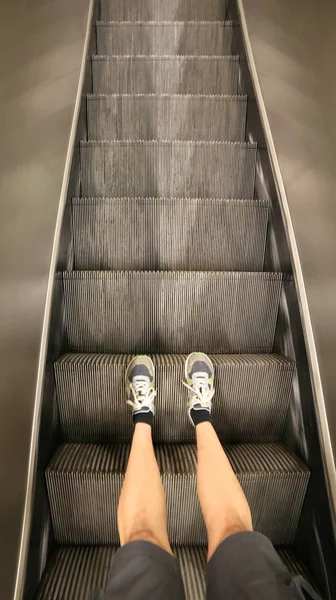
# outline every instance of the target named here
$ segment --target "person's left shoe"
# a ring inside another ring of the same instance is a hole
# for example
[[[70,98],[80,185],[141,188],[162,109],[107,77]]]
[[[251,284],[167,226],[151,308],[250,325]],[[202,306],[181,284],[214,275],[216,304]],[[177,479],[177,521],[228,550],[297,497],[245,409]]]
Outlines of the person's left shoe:
[[[155,412],[155,401],[156,391],[154,386],[155,376],[155,367],[150,357],[146,356],[137,356],[132,359],[127,368],[126,375],[126,384],[127,402],[132,408],[132,416],[134,425],[140,422],[152,425]]]
[[[187,388],[189,392],[188,404],[187,409],[189,418],[194,426],[206,421],[210,421],[211,410],[212,406],[212,399],[215,393],[214,386],[214,368],[210,359],[206,354],[199,352],[194,352],[187,357],[185,364],[185,375],[187,382],[182,382]]]

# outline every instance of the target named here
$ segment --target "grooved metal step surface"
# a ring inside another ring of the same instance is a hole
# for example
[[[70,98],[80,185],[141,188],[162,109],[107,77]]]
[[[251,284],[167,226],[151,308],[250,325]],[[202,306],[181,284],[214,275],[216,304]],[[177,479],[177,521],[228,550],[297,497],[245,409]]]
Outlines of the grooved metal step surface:
[[[235,56],[120,56],[92,56],[92,77],[94,94],[185,94],[205,94],[209,95],[240,94],[239,81],[239,58]]]
[[[272,351],[279,299],[283,275],[278,273],[196,272],[140,272],[79,271],[63,273],[65,321],[70,349],[78,352],[163,353],[186,353],[200,349],[207,353],[246,352],[268,353]]]
[[[291,360],[273,354],[269,355],[215,355],[211,356],[215,369],[215,396],[213,401],[212,422],[221,440],[226,442],[269,441],[279,441],[281,437],[289,403],[290,393],[295,366]],[[64,439],[71,441],[90,441],[123,442],[131,440],[134,429],[129,408],[126,404],[125,391],[125,371],[133,355],[67,354],[57,360],[54,365],[60,421]],[[153,429],[154,440],[158,442],[195,442],[195,431],[186,415],[187,393],[183,384],[185,355],[152,355],[156,373],[155,385],[157,389],[156,412]]]
[[[59,546],[55,550],[42,581],[36,600],[89,600],[92,592],[97,589],[105,589],[109,570],[118,547],[114,546],[87,547]],[[186,600],[205,600],[205,574],[207,558],[206,548],[202,546],[194,546],[192,547],[173,547],[174,552],[179,561],[185,588]],[[297,553],[291,548],[278,549],[279,556],[293,575],[301,575],[309,580],[309,575],[304,564]],[[223,577],[225,574],[225,567],[223,567]]]
[[[153,140],[244,141],[245,137],[246,105],[246,96],[203,96],[181,95],[91,95],[86,98],[87,120],[87,140]]]
[[[82,196],[93,197],[150,197],[251,198],[254,191],[256,156],[256,148],[254,144],[215,142],[148,142],[144,141],[136,142],[82,142],[80,147],[81,163],[81,178]]]
[[[174,21],[197,20],[223,20],[226,15],[226,1],[220,0],[179,0],[144,0],[100,0],[100,18],[104,21],[109,21],[113,20],[122,21]]]
[[[171,198],[130,198],[90,199],[72,199],[72,214],[74,249],[74,269],[153,270],[248,270],[257,271],[263,269],[265,243],[270,203],[261,201],[210,199]]]
[[[223,55],[228,55],[232,54],[233,31],[232,22],[205,22],[196,21],[192,22],[100,22],[96,24],[97,44],[97,55],[103,55]]]
[[[117,506],[129,455],[130,445],[63,444],[53,457],[46,471],[46,479],[54,531],[57,543],[95,545],[118,544],[117,517]],[[280,444],[241,444],[224,447],[245,493],[251,509],[254,528],[269,537],[274,544],[291,544],[294,537],[309,478],[309,472],[306,466],[293,456]],[[196,471],[197,465],[196,446],[192,444],[163,444],[155,447],[156,456],[162,477],[167,503],[167,521],[169,535],[172,545],[206,545],[206,532],[196,492]]]

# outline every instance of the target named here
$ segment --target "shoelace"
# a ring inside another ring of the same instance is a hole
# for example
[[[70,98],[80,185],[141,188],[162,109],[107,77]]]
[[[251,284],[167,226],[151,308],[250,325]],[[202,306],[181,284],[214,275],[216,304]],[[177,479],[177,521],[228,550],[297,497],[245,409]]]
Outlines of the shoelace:
[[[193,395],[190,401],[190,404],[193,405],[197,402],[204,408],[208,408],[214,395],[215,391],[214,389],[210,389],[207,378],[202,377],[204,376],[198,377],[196,376],[194,379],[193,386],[189,386],[186,382],[182,381],[183,385],[189,390],[193,393]]]
[[[156,391],[154,388],[150,388],[148,381],[143,381],[139,380],[134,383],[130,384],[130,388],[134,398],[134,401],[130,400],[127,400],[127,404],[131,405],[135,411],[140,410],[145,406],[149,408],[154,414],[154,399],[156,395]]]

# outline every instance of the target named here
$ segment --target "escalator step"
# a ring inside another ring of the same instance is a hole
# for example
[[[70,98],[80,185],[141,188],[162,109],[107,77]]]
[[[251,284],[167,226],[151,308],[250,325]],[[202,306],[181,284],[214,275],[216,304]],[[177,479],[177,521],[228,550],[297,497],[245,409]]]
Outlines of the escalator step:
[[[98,588],[105,589],[108,574],[114,555],[118,548],[114,546],[100,547],[60,547],[55,549],[42,581],[36,600],[89,600],[91,592]],[[195,546],[191,547],[174,547],[174,553],[179,560],[186,594],[186,600],[205,600],[205,586],[206,548],[202,546]],[[289,571],[295,575],[302,574],[309,582],[310,578],[303,561],[292,548],[284,549],[278,549],[279,554]]]
[[[126,198],[92,199],[72,199],[72,213],[74,248],[74,269],[105,270],[180,270],[257,271],[263,269],[265,243],[270,203],[261,201],[237,200],[174,198]]]
[[[197,20],[224,20],[226,13],[226,1],[220,0],[186,0],[152,0],[117,0],[100,0],[100,18],[105,21],[113,20],[122,21],[174,21]]]
[[[145,140],[244,141],[245,135],[246,107],[246,96],[203,96],[181,95],[92,95],[87,97],[87,140]]]
[[[186,353],[200,349],[209,353],[267,353],[272,351],[283,275],[279,273],[223,272],[194,272],[76,271],[63,273],[65,308],[65,319],[70,350],[79,352],[156,353]]]
[[[76,544],[101,545],[118,543],[117,520],[117,506],[129,454],[130,445],[63,444],[58,449],[46,471],[46,478],[53,525],[56,541],[62,544]],[[268,443],[264,444],[243,444],[228,446],[225,449],[245,493],[251,509],[254,528],[269,537],[274,544],[291,544],[294,537],[309,478],[309,472],[306,466],[298,460],[279,444]],[[161,473],[167,501],[167,520],[170,539],[173,545],[206,544],[206,532],[196,492],[196,445],[164,444],[155,447],[156,456]]]
[[[212,413],[212,422],[221,440],[227,442],[256,442],[277,441],[281,438],[288,407],[295,364],[290,360],[277,355],[213,355],[211,358],[215,367],[215,388],[216,392]],[[54,365],[59,412],[63,435],[66,440],[93,442],[97,441],[122,442],[129,441],[134,433],[129,409],[125,401],[125,372],[132,355],[67,354],[58,359]],[[195,442],[195,430],[191,426],[186,413],[187,394],[183,384],[185,355],[152,355],[156,371],[156,386],[158,391],[156,402],[157,410],[153,428],[153,434],[155,442]]]
[[[252,144],[225,142],[171,142],[167,141],[111,142],[80,142],[81,163],[82,195],[88,197],[153,197],[248,198],[253,197],[255,177],[256,153],[256,146]]]
[[[233,31],[232,22],[225,21],[210,22],[181,22],[100,22],[96,24],[97,40],[97,55],[223,55],[228,55],[232,54]]]
[[[100,56],[93,56],[92,61],[93,93],[98,94],[198,94],[216,95],[240,93],[239,84],[239,58],[234,56]]]

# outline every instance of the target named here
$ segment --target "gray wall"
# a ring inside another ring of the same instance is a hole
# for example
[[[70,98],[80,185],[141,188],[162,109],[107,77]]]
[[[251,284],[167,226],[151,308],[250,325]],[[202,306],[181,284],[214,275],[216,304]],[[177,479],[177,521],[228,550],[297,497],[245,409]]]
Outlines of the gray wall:
[[[34,414],[35,399],[39,397],[42,385],[38,360],[43,364],[46,341],[43,337],[43,326],[47,322],[51,287],[48,282],[53,280],[52,250],[58,236],[60,223],[60,206],[65,196],[74,132],[74,117],[81,74],[91,0],[34,0],[30,2],[20,0],[16,2],[3,2],[0,7],[1,137],[0,166],[0,475],[0,595],[7,600],[13,598],[25,503],[27,475],[31,444],[37,440],[32,418],[37,423],[38,411]],[[20,598],[20,584],[16,590]]]

